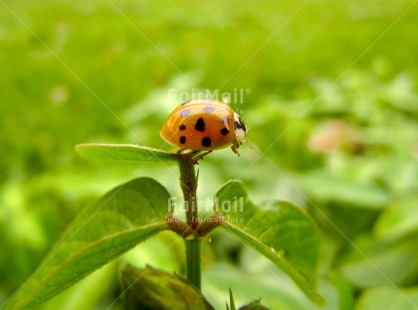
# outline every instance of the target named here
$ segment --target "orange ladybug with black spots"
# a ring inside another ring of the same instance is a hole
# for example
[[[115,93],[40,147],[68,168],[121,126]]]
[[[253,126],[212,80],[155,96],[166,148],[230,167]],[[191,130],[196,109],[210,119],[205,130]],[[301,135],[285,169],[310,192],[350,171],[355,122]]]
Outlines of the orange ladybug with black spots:
[[[230,145],[233,152],[239,155],[237,150],[242,143],[246,141],[247,130],[244,122],[234,110],[225,103],[220,101],[209,99],[196,99],[184,103],[175,109],[169,116],[160,133],[161,137],[167,142],[180,148],[179,153],[185,150],[210,151],[224,148]]]

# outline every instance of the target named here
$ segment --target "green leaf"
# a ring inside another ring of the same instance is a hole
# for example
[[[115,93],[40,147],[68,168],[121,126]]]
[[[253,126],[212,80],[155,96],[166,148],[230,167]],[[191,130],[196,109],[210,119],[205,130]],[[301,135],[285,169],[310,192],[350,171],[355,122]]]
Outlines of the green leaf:
[[[259,208],[250,201],[242,183],[237,181],[230,181],[221,188],[216,195],[215,202],[219,211],[224,217],[225,221],[222,227],[239,238],[243,242],[252,247],[271,261],[291,278],[313,302],[320,304],[324,303],[324,299],[313,288],[318,259],[320,239],[318,230],[310,218],[300,209],[287,202],[272,202],[264,204],[263,208]]]
[[[270,309],[262,305],[260,300],[255,300],[247,304],[242,306],[237,310],[268,310]]]
[[[324,310],[331,309],[350,310],[354,308],[354,295],[352,286],[342,277],[338,274],[334,273],[327,276],[328,286],[324,279],[321,280],[322,284],[321,294],[323,291],[325,296],[330,296],[330,298],[327,298],[327,305],[326,309],[322,308]],[[334,294],[330,294],[330,291],[336,293]],[[332,298],[335,300],[330,300]]]
[[[418,309],[418,287],[407,289],[401,289],[395,286],[380,286],[382,287],[377,287],[366,290],[360,297],[356,309],[361,310],[372,310],[391,309],[414,310]]]
[[[350,284],[337,274],[332,274],[328,273],[326,278],[322,277],[318,278],[317,290],[327,301],[326,306],[315,306],[305,297],[297,286],[282,272],[263,256],[256,254],[252,248],[246,247],[241,251],[240,258],[240,267],[249,272],[248,276],[257,275],[257,279],[261,283],[255,283],[255,280],[248,280],[246,292],[242,283],[238,292],[245,295],[247,301],[250,296],[254,299],[262,297],[262,303],[273,309],[290,309],[294,310],[301,309],[333,310],[337,309],[342,310],[349,310],[353,309],[353,293]],[[226,282],[230,287],[236,287],[228,283],[226,279],[221,278],[219,281]],[[324,265],[324,255],[321,251],[321,265]],[[323,240],[321,238],[321,249],[328,246],[323,244]],[[227,271],[223,271],[224,277],[228,277]],[[241,278],[240,282],[247,282]],[[271,287],[271,283],[274,283],[274,287]],[[205,289],[208,285],[204,283]],[[320,273],[325,273],[322,269]],[[257,285],[257,289],[253,288]],[[206,295],[209,297],[205,290]]]
[[[418,233],[418,196],[392,203],[389,207],[385,209],[377,222],[374,231],[377,237],[391,240],[395,240],[410,235]]]
[[[214,309],[205,298],[199,290],[188,281],[179,276],[175,275],[153,268],[149,266],[145,269],[137,269],[129,265],[125,265],[122,270],[122,285],[124,293],[125,304],[125,308],[129,310],[140,309],[158,309],[167,310],[171,309],[186,310],[190,309],[203,310]]]
[[[144,164],[153,163],[168,163],[172,164],[177,163],[178,159],[176,153],[165,152],[165,151],[142,146],[123,144],[97,144],[94,143],[90,144],[81,144],[76,146],[77,152],[84,157],[91,159],[127,163],[140,163]]]
[[[380,209],[386,205],[388,201],[388,197],[387,193],[376,185],[367,183],[362,183],[355,180],[349,180],[346,178],[334,176],[326,172],[318,171],[299,177],[298,182],[305,194],[315,201],[324,202],[329,202],[357,208]]]
[[[80,281],[64,291],[49,300],[41,306],[40,310],[71,310],[75,309],[80,310],[90,310],[95,308],[96,304],[103,300],[108,292],[114,278],[116,270],[116,264],[112,262],[90,274]]]
[[[340,258],[342,262],[340,266],[340,270],[346,280],[350,281],[352,285],[358,288],[365,288],[392,284],[399,285],[406,284],[415,277],[417,271],[416,260],[416,250],[415,241],[404,240],[404,242],[388,243],[372,239],[368,234],[356,237],[353,242],[348,252]]]
[[[227,305],[227,309],[234,310],[236,310],[236,308],[233,295],[232,292],[232,291],[229,287],[230,300],[230,304],[229,304],[231,306],[228,306],[228,304]]]
[[[166,225],[165,218],[168,213],[167,201],[170,197],[166,189],[152,178],[138,178],[115,188],[103,196],[81,213],[70,226],[39,268],[10,299],[4,309],[21,309],[32,308],[49,299],[97,269],[143,241],[165,229]]]

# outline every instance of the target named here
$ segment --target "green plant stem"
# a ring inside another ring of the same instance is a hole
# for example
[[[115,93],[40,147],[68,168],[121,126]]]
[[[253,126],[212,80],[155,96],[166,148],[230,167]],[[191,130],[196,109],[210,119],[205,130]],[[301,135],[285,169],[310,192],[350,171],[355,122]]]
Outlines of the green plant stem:
[[[193,233],[192,235],[185,239],[186,257],[186,278],[199,289],[201,288],[201,241],[196,231],[199,224],[197,204],[196,194],[197,186],[197,179],[194,167],[193,157],[194,153],[190,154],[185,154],[179,155],[180,177],[181,188],[183,192],[187,223]]]
[[[201,252],[201,240],[197,238],[190,240],[185,239],[186,255],[186,278],[192,283],[200,290],[201,286],[201,260],[200,256]]]
[[[198,213],[196,197],[197,183],[197,178],[195,172],[194,165],[192,157],[193,154],[187,154],[183,155],[180,155],[179,161],[180,167],[180,182],[181,188],[183,192],[187,223],[193,231],[196,229],[199,223],[198,217]]]

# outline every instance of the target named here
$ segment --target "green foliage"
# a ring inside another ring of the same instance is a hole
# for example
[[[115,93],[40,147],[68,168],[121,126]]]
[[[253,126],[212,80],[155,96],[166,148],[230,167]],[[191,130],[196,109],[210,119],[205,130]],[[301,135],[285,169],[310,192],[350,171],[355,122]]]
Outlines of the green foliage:
[[[86,209],[77,218],[67,230],[40,267],[34,274],[8,302],[5,309],[18,309],[31,308],[38,305],[87,275],[151,236],[165,229],[165,218],[168,212],[167,203],[169,196],[166,190],[157,182],[148,178],[139,178],[115,188]]]
[[[229,289],[229,306],[228,303],[226,304],[227,308],[227,310],[236,310],[235,303],[231,289]]]
[[[385,286],[380,287],[376,287],[365,291],[361,297],[360,297],[358,309],[361,310],[395,309],[410,310],[416,309],[416,305],[418,304],[418,289],[417,287],[410,289],[403,289],[395,287]]]
[[[342,257],[340,269],[342,273],[351,283],[357,287],[362,288],[384,285],[400,285],[410,282],[418,271],[417,260],[418,250],[410,245],[411,240],[395,243],[389,243],[378,239],[376,240],[368,236],[360,235],[353,241],[352,248]]]
[[[173,275],[169,273],[155,269],[149,266],[145,269],[137,269],[131,266],[127,265],[123,267],[121,274],[121,279],[126,309],[131,310],[138,309],[138,305],[147,309],[159,309],[163,310],[174,309],[185,310],[192,309],[201,310],[214,309],[205,298],[200,291],[196,288],[188,281],[177,275]]]
[[[175,302],[185,305],[185,309],[198,307],[205,308],[210,307],[209,303],[196,304],[195,290],[200,288],[200,240],[196,240],[198,231],[202,238],[209,232],[220,225],[268,258],[288,275],[313,302],[320,304],[324,302],[323,298],[313,290],[319,243],[319,235],[314,225],[306,215],[291,204],[282,202],[271,203],[261,210],[251,203],[242,184],[238,182],[229,182],[217,192],[215,210],[222,208],[220,221],[210,222],[205,220],[196,227],[188,223],[190,227],[177,220],[170,223],[169,219],[173,219],[170,195],[164,187],[151,178],[139,178],[119,186],[105,195],[78,216],[35,273],[6,304],[6,309],[23,309],[38,306],[60,292],[138,244],[165,229],[171,229],[185,239],[187,276],[197,288],[188,288],[190,284],[170,276],[166,279],[163,272],[148,268],[151,274],[138,281],[142,277],[134,267],[126,267],[122,274],[122,283],[127,290],[134,286],[133,290],[126,296],[127,308],[135,308],[138,304],[156,308],[167,308]],[[108,145],[82,145],[77,148],[84,156],[111,159],[119,161],[147,162],[148,157],[159,156],[164,160],[171,154],[152,149],[128,146]],[[189,167],[181,170],[182,187],[186,197],[196,189],[194,172],[193,154],[183,156],[179,161],[180,167]],[[163,294],[156,296],[149,293],[159,287]],[[243,307],[261,307],[258,302]],[[179,280],[185,288],[179,291],[179,284]],[[238,220],[240,224],[234,224],[233,219]],[[223,209],[226,204],[229,210]],[[195,236],[188,231],[194,231]],[[210,229],[207,225],[213,225]]]
[[[91,159],[108,161],[126,163],[140,163],[149,164],[154,162],[177,163],[178,159],[175,154],[166,152],[148,147],[132,145],[92,144],[81,144],[76,146],[76,150],[84,157]]]
[[[255,300],[257,301],[252,301],[252,302],[239,308],[239,310],[268,310],[268,308],[264,306],[260,303],[260,300]]]
[[[215,199],[216,207],[225,218],[222,227],[269,259],[284,272],[289,275],[311,300],[319,304],[324,303],[323,298],[312,289],[316,278],[315,271],[318,261],[319,243],[319,232],[312,221],[301,210],[289,203],[283,202],[271,202],[264,204],[260,210],[250,201],[241,182],[231,181],[222,187],[218,192]]]
[[[0,306],[31,275],[68,225],[86,203],[94,200],[107,190],[139,174],[157,179],[177,197],[177,168],[151,169],[141,161],[131,165],[91,165],[75,156],[74,145],[84,142],[97,142],[147,145],[174,151],[159,138],[159,132],[168,112],[184,100],[179,96],[206,89],[232,93],[235,88],[244,89],[243,103],[233,104],[250,128],[249,136],[253,149],[243,146],[239,160],[229,150],[215,152],[200,162],[199,201],[211,199],[219,185],[230,179],[242,179],[254,202],[269,198],[288,201],[305,208],[321,231],[318,291],[329,301],[324,309],[386,308],[392,300],[396,309],[409,309],[417,286],[417,258],[418,125],[417,60],[418,41],[410,38],[416,27],[418,8],[414,0],[341,1],[329,0],[308,1],[300,0],[263,1],[257,4],[233,0],[201,3],[197,6],[182,0],[173,3],[165,0],[76,2],[49,0],[45,1],[3,1],[0,6],[0,129],[0,241]],[[315,309],[289,281],[273,267],[261,269],[258,261],[240,241],[217,229],[211,234],[212,242],[204,245],[204,293],[216,307],[224,307],[230,286],[241,305],[259,297],[270,307],[281,309]],[[171,244],[155,239],[156,249],[142,245],[128,255],[140,264],[158,261],[158,268],[174,271],[162,249]],[[113,303],[112,280],[95,281],[96,292],[110,292],[100,299],[101,305]],[[80,293],[87,290],[73,286],[82,305],[93,305],[99,297]],[[169,156],[153,165],[174,163]],[[182,258],[176,261],[176,270],[180,272]]]
[[[54,297],[41,306],[41,310],[54,310],[58,309],[63,310],[71,310],[75,309],[80,310],[90,310],[102,300],[105,298],[109,288],[102,283],[110,283],[114,278],[116,266],[113,262],[97,270],[80,281]]]
[[[253,301],[248,304],[242,306],[237,310],[268,310],[268,308],[267,308],[262,305],[261,306],[260,300],[256,300],[254,301]],[[231,289],[229,291],[230,296],[230,300],[229,304],[230,305],[226,304],[226,309],[229,310],[236,310],[235,304],[233,296]]]
[[[388,208],[384,210],[375,226],[374,232],[377,237],[387,240],[398,240],[402,238],[415,235],[418,231],[418,212],[416,212],[418,201],[418,197],[412,196],[412,197],[392,202]]]

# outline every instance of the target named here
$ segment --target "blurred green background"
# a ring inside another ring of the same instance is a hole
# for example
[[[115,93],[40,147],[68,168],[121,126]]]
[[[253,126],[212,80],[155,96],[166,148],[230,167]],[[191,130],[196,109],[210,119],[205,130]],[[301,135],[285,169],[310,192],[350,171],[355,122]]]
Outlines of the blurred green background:
[[[75,154],[74,145],[85,142],[130,143],[172,150],[158,135],[169,112],[181,103],[182,96],[208,91],[228,95],[243,91],[242,102],[230,102],[248,124],[251,145],[243,145],[240,159],[229,150],[215,152],[200,163],[200,200],[212,199],[216,190],[229,179],[242,179],[255,203],[271,198],[289,200],[308,210],[320,227],[323,237],[319,275],[319,291],[329,300],[325,309],[381,309],[390,304],[395,309],[416,309],[418,305],[418,91],[416,83],[418,75],[416,28],[418,17],[417,0],[338,1],[334,0],[226,1],[145,1],[121,0],[72,2],[68,1],[0,1],[0,245],[0,303],[4,302],[35,269],[65,228],[84,206],[114,186],[137,176],[152,176],[166,186],[174,196],[180,197],[175,166],[155,168],[92,163],[81,159]],[[259,298],[273,309],[316,309],[277,269],[231,237],[215,231],[211,243],[205,244],[203,292],[217,308],[223,308],[231,286],[238,305]],[[47,304],[44,309],[121,309],[115,264],[110,264]],[[170,234],[165,234],[138,247],[123,258],[140,266],[147,262],[169,271],[181,272],[183,262],[182,243]]]

